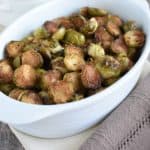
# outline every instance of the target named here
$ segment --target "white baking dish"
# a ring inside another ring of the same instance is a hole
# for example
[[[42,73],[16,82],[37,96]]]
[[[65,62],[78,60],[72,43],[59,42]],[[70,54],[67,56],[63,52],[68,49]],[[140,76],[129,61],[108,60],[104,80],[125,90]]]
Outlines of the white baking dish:
[[[115,14],[119,14],[122,18],[134,20],[142,27],[146,34],[146,42],[142,54],[140,58],[136,64],[127,74],[114,84],[102,92],[89,97],[77,102],[75,102],[64,104],[47,106],[37,105],[32,105],[19,102],[12,99],[0,92],[0,120],[13,125],[17,129],[25,133],[35,136],[46,138],[53,138],[70,136],[74,134],[78,133],[94,125],[104,118],[107,114],[115,108],[129,93],[133,88],[137,82],[141,73],[144,63],[147,57],[149,52],[150,42],[150,13],[148,9],[148,4],[143,0],[128,0],[124,1],[118,0],[77,0],[73,1],[59,0],[54,0],[37,8],[31,11],[22,17],[9,27],[1,34],[0,39],[0,58],[4,57],[3,56],[4,48],[7,43],[12,40],[18,40],[26,35],[41,25],[47,20],[62,16],[66,16],[84,6],[90,6],[103,8],[108,10]]]

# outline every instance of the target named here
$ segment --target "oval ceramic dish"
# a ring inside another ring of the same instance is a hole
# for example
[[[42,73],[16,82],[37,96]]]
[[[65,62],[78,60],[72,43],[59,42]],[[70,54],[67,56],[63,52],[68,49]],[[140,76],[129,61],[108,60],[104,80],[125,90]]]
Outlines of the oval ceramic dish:
[[[74,134],[78,133],[94,125],[104,118],[107,114],[111,112],[118,104],[120,104],[133,88],[137,82],[139,78],[145,61],[147,57],[149,52],[150,42],[150,13],[148,9],[148,5],[146,1],[134,0],[125,0],[127,1],[113,0],[77,0],[73,2],[64,0],[54,0],[37,8],[29,12],[23,16],[19,19],[2,33],[0,37],[0,59],[3,58],[4,47],[9,41],[14,40],[18,40],[25,36],[35,29],[43,24],[45,20],[50,20],[56,18],[60,16],[65,16],[77,11],[82,7],[87,6],[103,8],[115,14],[117,14],[126,20],[135,20],[142,28],[146,34],[146,42],[141,55],[138,61],[130,71],[114,84],[108,88],[101,92],[80,101],[65,104],[44,106],[42,105],[34,105],[22,103],[14,100],[0,92],[0,120],[4,122],[8,123],[12,125],[17,129],[23,132],[34,136],[46,138],[54,138],[70,136]]]

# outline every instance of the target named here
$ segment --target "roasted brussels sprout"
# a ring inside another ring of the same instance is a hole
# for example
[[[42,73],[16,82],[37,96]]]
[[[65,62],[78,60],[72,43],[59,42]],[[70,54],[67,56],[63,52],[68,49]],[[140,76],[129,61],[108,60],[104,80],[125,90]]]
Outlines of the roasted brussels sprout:
[[[108,21],[110,21],[117,25],[117,26],[121,27],[123,24],[123,22],[120,17],[113,15],[108,15]]]
[[[79,14],[85,17],[88,17],[88,7],[82,7],[84,8],[80,8],[80,10]]]
[[[6,94],[8,95],[11,90],[15,87],[14,84],[2,83],[4,84],[0,84],[0,91],[1,91]]]
[[[64,62],[64,57],[58,57],[56,58],[51,61],[52,65],[52,69],[54,70],[58,70],[59,71],[63,74],[67,73],[68,71],[68,70],[65,65]]]
[[[85,63],[84,57],[83,59],[80,55],[74,54],[69,54],[71,55],[66,55],[64,59],[64,63],[67,69],[71,71],[76,71],[81,70]]]
[[[46,21],[43,26],[44,26],[44,27],[47,31],[47,32],[51,34],[55,33],[58,29],[58,27],[57,23],[56,23],[53,21]]]
[[[146,37],[142,29],[138,27],[134,21],[127,21],[123,20],[120,17],[102,9],[90,7],[82,7],[79,13],[76,12],[69,16],[65,17],[57,18],[53,20],[47,21],[40,27],[19,41],[11,41],[6,46],[6,54],[4,60],[0,60],[0,91],[19,101],[34,104],[42,104],[47,105],[64,103],[68,102],[77,101],[83,98],[99,92],[111,85],[122,77],[127,72],[131,69],[141,53],[141,49],[144,44]]]
[[[11,92],[10,90],[9,96],[14,99],[19,100],[20,100],[23,94],[27,92],[27,90],[19,89],[20,88],[17,88],[13,89]]]
[[[43,59],[40,53],[39,53],[34,50],[30,50],[25,52],[24,52],[21,57],[21,61],[23,65],[24,64],[30,65],[35,68],[38,68],[42,66],[43,64]]]
[[[108,17],[106,16],[102,16],[104,17],[95,17],[96,20],[99,26],[106,26],[106,25],[108,21]]]
[[[127,32],[132,30],[136,30],[137,28],[136,23],[133,21],[128,21],[123,24],[123,28],[124,32]]]
[[[117,61],[114,57],[110,56],[106,56],[104,60],[102,61],[104,62],[98,62],[96,65],[97,70],[98,70],[101,75],[103,79],[115,78],[120,76],[121,68],[121,66],[118,60]]]
[[[68,56],[72,54],[76,54],[80,56],[80,57],[84,57],[84,55],[83,50],[79,47],[71,45],[67,45],[65,48],[65,55],[69,55]]]
[[[64,27],[59,28],[52,36],[52,39],[56,40],[60,41],[58,40],[63,40],[66,30]]]
[[[99,16],[104,16],[108,14],[108,12],[106,10],[102,9],[95,8],[89,7],[88,8],[88,15],[92,17]]]
[[[87,21],[85,17],[81,15],[77,15],[79,16],[73,16],[72,15],[71,20],[77,30],[80,30],[82,26],[83,27]]]
[[[71,100],[71,99],[75,92],[74,93],[74,88],[72,83],[65,81],[58,81],[55,83],[51,86],[50,86],[49,90],[49,94],[53,99],[53,100],[56,104],[61,103],[65,103]]]
[[[63,48],[60,43],[56,40],[52,40],[50,41],[49,42],[49,48],[52,54],[53,53],[54,54],[59,52],[63,50],[64,50],[64,46]]]
[[[113,53],[124,55],[126,56],[128,51],[128,48],[125,43],[123,38],[121,37],[119,37],[119,38],[113,41],[111,45],[111,49]]]
[[[113,36],[118,37],[120,34],[121,36],[121,31],[119,27],[114,23],[110,21],[107,23],[107,28],[108,32],[112,34]]]
[[[131,60],[135,61],[135,60],[137,57],[137,51],[139,51],[135,48],[128,48],[128,52],[127,55]]]
[[[106,79],[103,81],[103,85],[107,87],[108,86],[112,85],[114,83],[119,79],[117,78],[108,78],[110,79]]]
[[[109,49],[111,46],[112,40],[113,42],[113,37],[108,33],[104,27],[99,27],[97,31],[95,33],[95,38],[97,42],[101,42],[102,46],[106,49]]]
[[[8,83],[12,81],[13,77],[13,70],[10,64],[7,60],[1,60],[0,63],[0,83]]]
[[[25,92],[21,97],[20,101],[25,103],[34,104],[43,104],[42,100],[38,94],[32,91],[27,91],[29,92]]]
[[[68,29],[66,32],[64,39],[64,43],[69,44],[73,44],[79,46],[83,46],[85,43],[85,38],[84,34],[83,34],[72,29]]]
[[[22,50],[24,46],[24,42],[22,41],[12,41],[9,43],[8,44],[6,47],[6,50],[7,54],[9,57],[13,57],[13,58],[21,54],[22,52]]]
[[[18,68],[21,64],[21,57],[20,56],[16,56],[13,60],[13,66],[14,68]]]
[[[54,103],[52,99],[53,98],[50,98],[49,94],[45,91],[40,91],[39,94],[40,98],[42,99],[43,103],[47,105],[52,104]]]
[[[97,44],[91,43],[88,48],[88,55],[93,57],[94,58],[98,60],[102,59],[103,56],[104,58],[105,52],[105,51],[101,45],[99,44]]]
[[[70,19],[71,18],[66,17],[62,17],[55,20],[55,21],[59,26],[64,27],[67,29],[74,28],[74,25]]]
[[[120,62],[121,66],[121,72],[124,73],[130,70],[133,64],[133,63],[128,57],[124,56],[121,56],[116,59]]]
[[[43,28],[39,28],[37,29],[33,32],[33,36],[38,39],[40,39],[47,38],[49,35],[47,31]]]
[[[42,89],[47,90],[52,84],[61,79],[61,73],[59,71],[55,70],[51,70],[42,75],[41,80],[41,85]]]
[[[30,88],[34,86],[35,86],[35,84],[37,80],[37,75],[35,70],[32,66],[28,65],[21,65],[20,67],[16,69],[14,73],[13,80],[16,85],[17,86],[21,88]]]
[[[133,30],[126,32],[124,36],[124,39],[126,43],[129,47],[136,47],[134,48],[142,47],[144,45],[145,37],[144,33],[142,31],[138,30]]]
[[[96,89],[100,87],[101,85],[101,77],[99,73],[93,65],[89,64],[88,64],[84,66],[81,73],[81,79],[82,83],[85,88],[94,89]]]
[[[82,32],[86,35],[94,34],[98,27],[98,24],[96,19],[95,18],[91,18],[88,22],[87,20],[87,24],[86,22],[85,24],[81,29]]]
[[[64,76],[63,80],[69,82],[71,82],[73,85],[75,93],[76,92],[80,90],[82,86],[81,84],[81,80],[80,75],[78,72],[72,72],[70,73],[66,73]]]

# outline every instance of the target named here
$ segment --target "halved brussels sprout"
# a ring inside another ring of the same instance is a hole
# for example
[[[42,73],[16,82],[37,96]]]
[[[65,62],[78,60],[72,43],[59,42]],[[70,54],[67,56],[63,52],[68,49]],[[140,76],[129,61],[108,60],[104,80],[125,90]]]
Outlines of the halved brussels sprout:
[[[112,40],[113,42],[113,37],[108,33],[104,27],[99,27],[97,31],[95,33],[95,38],[97,42],[101,42],[102,46],[106,49],[109,49],[111,46]]]
[[[49,88],[49,94],[53,99],[53,101],[57,104],[61,103],[65,103],[71,101],[71,99],[74,94],[74,89],[72,83],[65,81],[59,81],[55,83]]]
[[[127,32],[131,30],[136,30],[137,28],[137,26],[135,22],[133,21],[128,21],[123,24],[123,28],[124,32]]]
[[[57,23],[56,23],[53,21],[46,21],[43,26],[44,26],[44,27],[47,31],[47,32],[51,34],[55,33],[58,29],[58,27]]]
[[[72,55],[66,55],[64,59],[64,63],[67,69],[71,71],[77,71],[82,69],[82,68],[85,64],[85,60],[83,59],[84,58],[79,55],[75,54],[70,54]]]
[[[119,38],[113,41],[111,45],[111,48],[112,52],[113,52],[120,55],[121,53],[121,55],[125,55],[126,57],[128,50],[128,48],[125,43],[123,37],[119,37]]]
[[[58,70],[59,71],[63,74],[67,73],[68,71],[68,70],[65,65],[64,62],[64,57],[58,57],[56,58],[51,61],[52,65],[52,69],[54,70]]]
[[[64,27],[59,28],[52,36],[52,40],[53,39],[58,41],[63,40],[66,30]]]
[[[45,90],[46,90],[54,83],[61,79],[61,73],[59,71],[55,70],[49,70],[49,71],[42,75],[41,78],[41,88]]]
[[[16,56],[13,60],[13,66],[14,68],[18,68],[21,64],[21,60],[20,56]]]
[[[104,57],[105,53],[105,51],[101,45],[99,44],[91,43],[88,48],[88,55],[91,56],[96,59],[99,60],[103,57]]]
[[[0,91],[1,91],[6,94],[8,95],[11,90],[15,88],[15,85],[11,83],[10,84],[6,83],[2,83],[1,85],[0,83]]]
[[[66,32],[64,39],[64,43],[69,44],[73,44],[79,46],[83,46],[85,43],[85,36],[83,34],[72,29],[68,29]]]
[[[43,104],[42,100],[38,94],[32,91],[27,91],[29,92],[25,92],[21,97],[20,101],[25,103],[32,104]]]
[[[104,87],[105,86],[109,86],[116,82],[119,78],[114,78],[116,77],[113,78],[105,79],[103,82]]]
[[[64,46],[63,48],[60,43],[56,40],[50,40],[49,43],[49,48],[53,54],[57,53],[63,50],[64,50]]]
[[[10,90],[9,96],[14,99],[19,100],[20,100],[23,94],[27,92],[27,90],[19,89],[20,88],[17,88],[13,89],[11,92]]]
[[[12,81],[13,77],[13,70],[10,64],[7,60],[1,60],[0,63],[0,83],[10,83]]]
[[[65,48],[65,55],[77,54],[78,55],[81,57],[85,57],[84,56],[83,50],[79,47],[71,45],[67,45]]]
[[[48,33],[45,29],[41,27],[41,28],[36,29],[33,33],[33,35],[35,38],[40,39],[46,38],[50,35]]]
[[[43,58],[40,53],[39,53],[34,50],[30,50],[25,52],[24,52],[21,57],[21,60],[22,64],[26,64],[31,66],[35,68],[38,68],[42,66],[44,62]]]
[[[76,15],[78,16],[71,16],[70,18],[72,22],[77,30],[80,30],[81,27],[84,26],[87,21],[85,17],[81,15]]]
[[[81,33],[82,31],[85,35],[89,35],[95,33],[96,29],[97,31],[98,25],[97,20],[94,18],[92,18],[86,23],[85,24],[81,29]]]
[[[92,89],[96,89],[100,87],[101,85],[101,78],[100,74],[95,67],[96,66],[90,65],[92,64],[88,64],[84,66],[81,73],[81,80],[84,87],[87,88]]]
[[[126,43],[129,47],[136,47],[134,48],[142,47],[143,46],[145,41],[145,37],[144,33],[140,30],[133,30],[126,32],[124,36],[124,39]]]
[[[102,61],[104,62],[98,62],[96,65],[97,70],[98,70],[101,75],[103,79],[115,78],[120,76],[121,68],[121,66],[118,60],[117,61],[114,57],[110,56],[106,56],[104,60]]]
[[[108,17],[108,21],[110,21],[117,25],[117,26],[121,27],[123,25],[123,21],[122,20],[119,16],[111,15],[109,13]]]
[[[128,57],[124,56],[119,56],[121,57],[117,57],[117,60],[120,62],[121,66],[121,73],[124,73],[130,70],[133,65],[133,63]]]
[[[7,55],[10,57],[14,57],[12,58],[16,57],[22,53],[22,50],[24,46],[24,42],[22,41],[11,41],[11,42],[7,44],[6,49]]]
[[[20,67],[15,70],[13,80],[16,85],[17,86],[21,88],[30,88],[35,86],[37,79],[37,75],[35,70],[32,66],[28,65],[21,65]]]
[[[97,8],[88,7],[88,15],[92,17],[99,16],[104,16],[108,14],[108,12],[106,10]]]
[[[80,90],[82,86],[81,84],[81,80],[80,75],[78,72],[72,72],[70,73],[66,73],[63,78],[64,81],[71,82],[73,85],[75,93],[76,92]]]
[[[106,29],[107,27],[108,32],[112,34],[113,36],[118,37],[120,34],[121,36],[121,31],[119,27],[114,23],[110,21],[108,21],[107,25]]]

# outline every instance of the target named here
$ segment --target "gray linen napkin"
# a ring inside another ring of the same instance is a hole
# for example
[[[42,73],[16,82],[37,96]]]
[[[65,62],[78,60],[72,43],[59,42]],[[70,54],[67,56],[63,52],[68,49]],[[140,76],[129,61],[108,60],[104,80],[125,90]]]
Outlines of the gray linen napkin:
[[[134,89],[122,104],[115,110],[100,124],[98,128],[92,136],[81,146],[80,150],[150,150],[150,73],[143,81],[139,82],[135,89]]]

